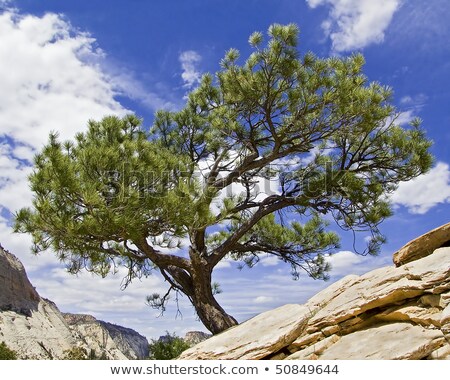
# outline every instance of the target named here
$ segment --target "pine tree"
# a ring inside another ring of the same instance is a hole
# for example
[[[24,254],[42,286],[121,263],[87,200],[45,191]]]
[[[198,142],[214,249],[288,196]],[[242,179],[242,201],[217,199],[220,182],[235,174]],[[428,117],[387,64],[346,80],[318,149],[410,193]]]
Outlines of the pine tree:
[[[33,235],[35,253],[51,247],[74,274],[84,269],[104,276],[120,264],[128,269],[127,283],[156,269],[168,283],[169,291],[164,295],[155,294],[148,297],[149,304],[164,309],[171,291],[180,292],[187,296],[204,325],[214,334],[238,323],[218,303],[214,296],[218,285],[211,282],[213,270],[226,256],[252,267],[263,253],[273,255],[291,266],[295,278],[304,270],[313,278],[326,279],[329,266],[325,256],[339,247],[339,237],[326,227],[331,216],[342,229],[371,232],[366,253],[375,254],[384,239],[377,226],[392,213],[387,196],[402,181],[407,181],[427,171],[433,162],[428,150],[431,144],[417,119],[406,128],[395,123],[398,114],[391,102],[391,89],[367,80],[362,71],[364,59],[359,53],[348,57],[319,58],[309,52],[301,56],[297,48],[298,28],[292,25],[271,25],[267,45],[261,33],[252,34],[249,41],[254,51],[243,64],[239,64],[239,52],[233,48],[227,52],[216,75],[205,74],[198,88],[190,93],[185,108],[178,112],[158,111],[152,129],[144,130],[139,119],[131,115],[121,118],[110,116],[100,121],[90,121],[86,132],[78,134],[74,141],[60,142],[56,134],[51,134],[48,145],[35,157],[35,169],[30,178],[34,199],[32,208],[17,211],[15,230]],[[279,190],[265,195],[258,193],[258,181],[274,181]],[[179,255],[175,249],[183,238],[190,238],[186,255]],[[229,191],[231,184],[239,184],[244,191],[237,195]],[[284,222],[283,215],[290,215],[293,223]]]

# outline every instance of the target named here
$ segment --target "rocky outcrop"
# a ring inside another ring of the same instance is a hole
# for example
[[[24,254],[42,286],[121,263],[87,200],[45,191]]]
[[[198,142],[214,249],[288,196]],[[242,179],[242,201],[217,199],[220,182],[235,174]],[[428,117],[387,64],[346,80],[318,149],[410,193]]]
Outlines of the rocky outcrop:
[[[77,346],[77,341],[73,335],[55,304],[45,299],[40,299],[35,308],[31,309],[30,314],[25,314],[12,310],[8,310],[0,312],[0,341],[4,341],[9,348],[17,352],[20,359],[55,359],[64,357],[65,353],[72,348]]]
[[[431,254],[438,248],[446,246],[450,246],[450,222],[437,228],[432,230],[413,240],[408,243],[399,250],[393,254],[393,261],[396,266],[400,266]]]
[[[66,357],[69,351],[75,348],[81,348],[89,352],[93,349],[98,357],[102,356],[111,359],[142,359],[148,356],[148,340],[133,330],[96,320],[93,316],[68,314],[63,315],[54,303],[41,297],[32,286],[20,261],[13,255],[0,246],[0,342],[4,341],[10,349],[16,351],[20,359],[60,359]]]
[[[31,315],[32,311],[37,310],[40,297],[28,279],[24,268],[22,264],[13,254],[7,253],[0,244],[0,311],[13,311],[25,315]]]
[[[211,337],[211,334],[206,333],[201,331],[190,331],[186,333],[184,338],[182,339],[191,346],[192,346],[201,342],[202,342]]]
[[[101,325],[108,331],[110,336],[122,353],[129,359],[144,359],[148,358],[149,354],[149,343],[146,337],[141,335],[132,329],[110,323],[106,322],[100,321]]]
[[[319,293],[303,305],[287,305],[261,314],[241,324],[207,340],[184,352],[179,359],[399,359],[450,359],[450,248],[435,249],[432,254],[398,267],[388,267],[377,269],[361,276],[347,276]]]
[[[98,352],[108,352],[118,359],[143,359],[148,357],[149,351],[147,339],[132,329],[127,328],[99,320],[89,315],[64,313],[63,316],[73,332],[78,335],[78,339],[82,340],[86,346]]]

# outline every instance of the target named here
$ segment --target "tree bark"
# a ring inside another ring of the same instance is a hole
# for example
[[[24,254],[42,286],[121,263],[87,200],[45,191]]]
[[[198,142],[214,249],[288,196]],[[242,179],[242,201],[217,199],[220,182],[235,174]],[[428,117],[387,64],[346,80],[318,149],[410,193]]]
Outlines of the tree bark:
[[[204,285],[200,289],[196,289],[195,294],[192,298],[193,304],[199,318],[206,328],[214,335],[218,334],[229,328],[239,324],[232,316],[228,315],[215,299],[211,288],[211,284],[209,284],[209,292]]]
[[[206,328],[214,335],[220,333],[229,328],[238,324],[238,322],[231,316],[227,314],[214,297],[212,286],[212,270],[213,268],[201,254],[191,248],[190,253],[192,268],[191,276],[192,274],[193,293],[189,295],[199,318]]]

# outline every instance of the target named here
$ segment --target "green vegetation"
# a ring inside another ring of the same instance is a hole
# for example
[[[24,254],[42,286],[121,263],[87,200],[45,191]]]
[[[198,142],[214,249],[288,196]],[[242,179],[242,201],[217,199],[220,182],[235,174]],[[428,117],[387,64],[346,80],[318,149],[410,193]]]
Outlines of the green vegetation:
[[[171,334],[166,331],[166,335],[161,338],[157,340],[152,339],[151,343],[149,345],[149,359],[160,360],[169,360],[177,358],[181,353],[191,346],[182,339],[183,338],[178,337],[175,333]]]
[[[8,348],[5,342],[1,342],[0,345],[0,360],[16,360],[17,358],[17,353],[14,351]]]
[[[169,285],[167,293],[148,296],[148,304],[163,311],[172,292],[183,293],[193,305],[200,320],[214,335],[238,323],[219,304],[214,297],[218,287],[212,283],[212,271],[224,258],[233,259],[252,268],[262,255],[273,255],[291,267],[295,279],[303,271],[314,278],[325,279],[330,268],[325,255],[339,248],[339,237],[326,227],[331,218],[342,229],[372,236],[364,253],[376,254],[384,239],[377,226],[392,213],[387,196],[401,183],[428,171],[433,159],[428,151],[431,144],[417,119],[406,127],[397,124],[398,113],[391,103],[392,90],[378,83],[369,81],[363,73],[364,58],[359,53],[346,57],[320,58],[311,53],[299,54],[297,25],[275,25],[269,27],[267,45],[261,33],[253,33],[249,40],[253,52],[244,63],[239,63],[239,52],[231,48],[226,54],[216,75],[206,74],[197,89],[190,93],[185,108],[178,112],[158,111],[152,128],[144,130],[139,119],[131,115],[121,118],[110,116],[100,121],[90,121],[86,132],[77,134],[74,141],[61,142],[56,133],[50,136],[49,142],[35,158],[35,168],[29,179],[34,196],[33,206],[16,212],[15,231],[32,234],[35,253],[50,247],[74,274],[84,269],[103,276],[122,265],[128,270],[126,284],[157,269]],[[186,254],[176,249],[182,239],[189,241]],[[260,183],[276,183],[277,191],[260,188]],[[239,195],[229,191],[232,184],[238,184],[243,191]]]
[[[96,354],[95,350],[91,349],[89,352],[85,348],[79,347],[73,347],[73,348],[64,352],[65,356],[61,359],[64,360],[107,360],[106,354],[103,351],[103,354],[99,356]]]

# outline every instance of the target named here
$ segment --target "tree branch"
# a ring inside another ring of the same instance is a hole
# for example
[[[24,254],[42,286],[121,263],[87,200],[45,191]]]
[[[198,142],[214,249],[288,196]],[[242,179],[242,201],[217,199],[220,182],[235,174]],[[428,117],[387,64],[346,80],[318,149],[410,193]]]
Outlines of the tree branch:
[[[191,273],[192,269],[191,263],[188,259],[178,256],[163,253],[154,249],[151,245],[150,246],[144,237],[140,241],[136,241],[135,244],[153,263],[159,267],[166,268],[170,266],[175,266],[183,269],[190,273]]]
[[[286,207],[295,205],[299,203],[299,198],[290,198],[277,195],[271,195],[264,200],[257,211],[247,220],[227,239],[208,256],[208,261],[214,267],[246,233],[263,217],[273,212],[277,211]]]

